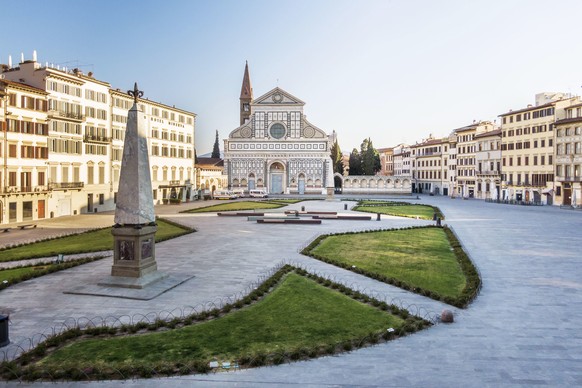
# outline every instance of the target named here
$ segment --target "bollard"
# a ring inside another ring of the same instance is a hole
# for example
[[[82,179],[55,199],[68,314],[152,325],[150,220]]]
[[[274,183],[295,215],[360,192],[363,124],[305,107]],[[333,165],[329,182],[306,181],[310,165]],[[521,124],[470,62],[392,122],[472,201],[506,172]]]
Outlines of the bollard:
[[[344,204],[344,210],[348,210],[348,205],[346,204]]]
[[[381,219],[381,214],[379,213],[377,213],[377,221],[380,221]]]
[[[0,347],[4,347],[10,343],[9,336],[9,317],[5,315],[0,315]]]
[[[305,210],[305,206],[301,206],[301,211],[304,212]]]

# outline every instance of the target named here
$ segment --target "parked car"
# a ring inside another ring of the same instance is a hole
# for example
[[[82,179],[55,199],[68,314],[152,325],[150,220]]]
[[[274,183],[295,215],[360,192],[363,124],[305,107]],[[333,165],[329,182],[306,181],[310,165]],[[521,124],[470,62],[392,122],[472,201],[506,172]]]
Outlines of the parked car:
[[[254,189],[249,191],[249,197],[254,198],[267,198],[268,196],[267,192],[261,189]]]

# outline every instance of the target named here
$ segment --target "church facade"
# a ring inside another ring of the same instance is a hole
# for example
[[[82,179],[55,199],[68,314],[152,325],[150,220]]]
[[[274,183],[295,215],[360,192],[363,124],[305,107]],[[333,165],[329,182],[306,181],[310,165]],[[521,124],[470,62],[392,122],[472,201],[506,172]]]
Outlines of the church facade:
[[[240,99],[240,126],[232,131],[224,142],[224,167],[230,189],[241,189],[245,190],[262,189],[271,194],[324,194],[333,189],[333,174],[330,150],[335,139],[324,131],[307,121],[303,110],[305,103],[289,93],[277,87],[254,100],[247,62],[245,69]]]

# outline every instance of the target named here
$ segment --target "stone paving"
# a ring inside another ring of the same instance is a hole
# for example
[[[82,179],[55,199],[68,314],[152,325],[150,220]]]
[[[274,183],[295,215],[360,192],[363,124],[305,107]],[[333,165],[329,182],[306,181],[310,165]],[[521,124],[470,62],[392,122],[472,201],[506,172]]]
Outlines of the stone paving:
[[[454,309],[456,322],[450,325],[441,324],[402,339],[336,356],[276,366],[221,373],[123,382],[124,386],[154,387],[184,385],[206,387],[306,386],[311,387],[344,386],[372,387],[379,386],[582,386],[582,252],[582,213],[567,211],[554,207],[531,207],[491,204],[476,200],[464,200],[425,196],[420,202],[438,205],[446,216],[446,223],[452,226],[483,277],[483,290],[467,310]],[[196,227],[198,232],[156,245],[159,268],[168,273],[184,271],[195,272],[195,278],[150,301],[137,301],[89,296],[64,295],[61,291],[82,282],[90,282],[108,272],[112,263],[107,259],[40,278],[8,288],[0,293],[0,311],[8,309],[11,313],[11,341],[42,332],[69,317],[143,314],[194,305],[240,292],[260,275],[284,260],[295,262],[358,287],[377,292],[428,311],[439,312],[447,306],[434,301],[300,255],[298,251],[319,233],[427,224],[426,221],[384,216],[381,221],[324,221],[322,225],[264,225],[208,214],[176,214],[177,207],[166,206],[156,209],[159,215]],[[343,201],[318,201],[291,205],[292,209],[300,208],[343,211]],[[84,386],[119,386],[121,382],[86,382]],[[62,383],[73,387],[79,383]]]

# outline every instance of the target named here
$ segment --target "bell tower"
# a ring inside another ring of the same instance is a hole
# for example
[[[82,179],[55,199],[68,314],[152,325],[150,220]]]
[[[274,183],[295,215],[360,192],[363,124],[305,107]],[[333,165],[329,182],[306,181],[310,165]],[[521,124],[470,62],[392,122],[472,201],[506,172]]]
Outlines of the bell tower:
[[[242,125],[246,122],[250,120],[251,116],[251,109],[250,105],[253,99],[252,89],[251,84],[248,66],[248,61],[246,61],[242,85],[241,89],[240,102],[240,125]]]

